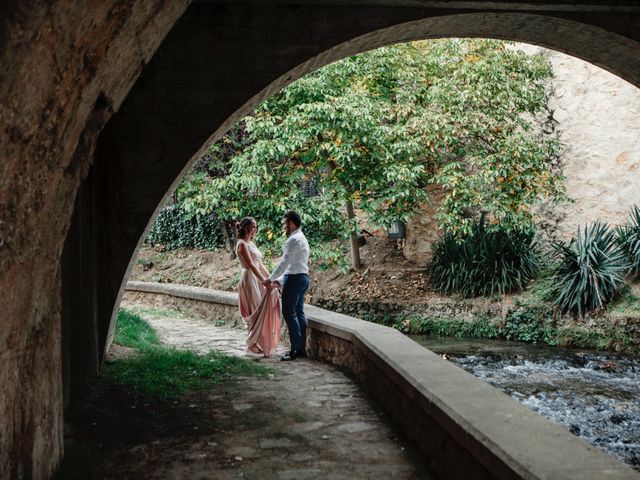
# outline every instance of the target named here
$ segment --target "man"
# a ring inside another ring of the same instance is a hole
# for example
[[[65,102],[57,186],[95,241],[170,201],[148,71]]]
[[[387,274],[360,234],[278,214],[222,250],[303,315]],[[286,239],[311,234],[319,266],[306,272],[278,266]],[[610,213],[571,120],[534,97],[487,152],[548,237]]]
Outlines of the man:
[[[290,361],[300,357],[306,357],[306,332],[307,322],[304,312],[304,296],[309,284],[308,273],[309,245],[305,236],[301,230],[301,217],[296,211],[289,211],[283,216],[282,226],[288,238],[284,246],[283,257],[264,284],[268,289],[282,282],[282,312],[288,327],[291,345],[291,351],[280,359],[284,361]],[[283,281],[278,280],[284,274]]]

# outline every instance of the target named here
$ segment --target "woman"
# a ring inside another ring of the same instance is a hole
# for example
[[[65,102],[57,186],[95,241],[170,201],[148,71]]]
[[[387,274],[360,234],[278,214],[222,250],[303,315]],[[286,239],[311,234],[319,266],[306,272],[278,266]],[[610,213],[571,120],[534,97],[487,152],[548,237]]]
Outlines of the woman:
[[[238,223],[238,241],[236,247],[236,253],[242,268],[238,291],[240,313],[249,331],[247,341],[248,351],[255,353],[263,353],[265,357],[270,357],[274,353],[279,341],[281,324],[279,292],[276,288],[267,288],[262,284],[265,279],[269,278],[269,274],[262,262],[262,255],[253,242],[257,229],[257,222],[251,217],[245,217]]]

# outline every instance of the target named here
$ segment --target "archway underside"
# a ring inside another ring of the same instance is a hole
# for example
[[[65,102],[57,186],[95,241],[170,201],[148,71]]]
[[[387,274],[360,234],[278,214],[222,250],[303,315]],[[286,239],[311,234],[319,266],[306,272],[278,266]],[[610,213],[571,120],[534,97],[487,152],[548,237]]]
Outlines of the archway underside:
[[[0,436],[0,473],[44,478],[56,468],[61,452],[61,372],[67,397],[99,369],[124,279],[146,228],[166,194],[177,182],[201,149],[218,138],[261,101],[299,77],[340,58],[393,43],[440,37],[489,37],[533,43],[574,55],[607,69],[638,86],[640,77],[638,12],[613,1],[611,6],[568,6],[562,2],[535,2],[535,10],[507,9],[503,3],[454,2],[457,9],[424,6],[430,2],[378,2],[357,6],[307,5],[272,5],[267,1],[238,5],[203,0],[192,4],[163,39],[188,2],[175,2],[173,8],[136,3],[131,9],[106,2],[101,14],[87,22],[82,8],[50,7],[30,16],[16,6],[8,18],[17,25],[1,24],[0,37],[22,47],[23,60],[9,76],[3,77],[2,99],[32,97],[40,78],[29,79],[29,64],[37,64],[51,47],[51,33],[73,30],[75,38],[58,38],[58,69],[65,64],[63,53],[82,60],[82,68],[91,74],[73,89],[60,89],[60,85],[72,85],[75,74],[63,70],[24,112],[12,100],[1,136],[10,149],[10,161],[0,171],[9,181],[0,188],[0,230],[9,224],[13,246],[0,253],[3,270],[0,285],[16,285],[9,299],[10,324],[1,341],[6,368],[0,374],[0,386],[6,394],[0,401],[0,430],[11,434]],[[34,131],[53,112],[64,112],[52,134],[28,138],[19,130],[10,128],[11,116],[31,115]],[[33,210],[33,202],[20,200],[20,185],[37,185],[23,198],[46,199],[45,208]],[[23,162],[36,151],[56,174],[45,180],[41,162]],[[44,35],[19,36],[25,25]],[[127,94],[142,65],[162,43]],[[56,20],[50,30],[42,29],[47,15]],[[27,50],[27,41],[40,42],[41,49]],[[0,58],[18,61],[5,50]],[[62,359],[60,363],[60,321],[62,325]],[[95,28],[109,18],[109,28]],[[128,50],[138,53],[125,59]],[[69,208],[76,199],[72,217]]]
[[[277,8],[219,5],[215,9],[223,8],[225,22],[217,28],[210,23],[213,13],[211,4],[198,4],[193,6],[175,27],[121,109],[109,124],[97,149],[96,159],[127,166],[116,182],[136,195],[126,203],[136,209],[125,212],[132,222],[125,225],[127,244],[120,255],[112,259],[112,287],[116,300],[122,292],[123,280],[128,276],[133,255],[142,241],[144,229],[157,212],[162,200],[175,186],[204,148],[217,140],[236,122],[264,100],[298,78],[323,66],[345,57],[395,43],[445,37],[492,38],[525,42],[567,53],[606,69],[640,86],[640,57],[635,53],[636,42],[605,29],[615,23],[615,18],[605,15],[555,13],[453,10],[401,8],[314,7],[286,6]],[[154,177],[154,182],[147,192],[140,192],[140,179]],[[225,25],[245,24],[251,34],[245,35]],[[99,338],[108,344],[113,320]],[[185,55],[185,49],[200,44]]]

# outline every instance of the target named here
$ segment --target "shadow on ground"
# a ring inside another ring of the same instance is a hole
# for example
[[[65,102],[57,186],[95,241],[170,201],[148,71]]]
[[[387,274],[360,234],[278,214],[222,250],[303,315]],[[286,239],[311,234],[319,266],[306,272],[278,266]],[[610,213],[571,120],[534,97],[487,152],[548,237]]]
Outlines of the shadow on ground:
[[[309,360],[287,362],[266,361],[275,371],[266,378],[239,378],[234,382],[218,385],[172,398],[149,397],[136,392],[134,388],[117,384],[104,378],[90,385],[84,396],[69,407],[65,419],[65,458],[58,479],[239,479],[341,479],[376,478],[413,479],[430,478],[421,465],[415,452],[363,396],[360,387],[341,372],[327,365]]]

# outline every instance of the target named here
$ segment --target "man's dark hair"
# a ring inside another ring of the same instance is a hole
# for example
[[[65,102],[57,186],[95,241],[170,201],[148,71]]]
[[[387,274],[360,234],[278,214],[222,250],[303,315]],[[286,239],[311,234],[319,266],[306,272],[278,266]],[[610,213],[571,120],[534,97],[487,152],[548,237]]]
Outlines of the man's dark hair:
[[[289,211],[283,215],[283,218],[292,222],[297,226],[295,227],[300,227],[302,222],[300,215],[295,211]]]

